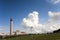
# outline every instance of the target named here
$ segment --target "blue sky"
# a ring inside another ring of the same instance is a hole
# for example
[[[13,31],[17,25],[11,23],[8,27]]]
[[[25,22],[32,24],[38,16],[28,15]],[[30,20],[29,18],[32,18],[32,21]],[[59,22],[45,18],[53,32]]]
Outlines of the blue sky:
[[[59,12],[60,12],[60,4],[59,6],[60,3],[52,4],[54,3],[49,2],[46,0],[0,0],[0,28],[6,29],[6,30],[9,29],[9,22],[11,21],[9,21],[12,16],[13,20],[14,28],[16,29],[20,28],[21,30],[22,27],[20,25],[24,17],[27,17],[28,14],[34,11],[36,11],[40,13],[39,16],[40,19],[41,17],[40,22],[42,23],[47,22],[48,18],[49,18],[48,15],[48,11]],[[5,30],[1,30],[0,31],[0,32],[3,31]],[[44,20],[43,21],[43,19],[44,19]]]

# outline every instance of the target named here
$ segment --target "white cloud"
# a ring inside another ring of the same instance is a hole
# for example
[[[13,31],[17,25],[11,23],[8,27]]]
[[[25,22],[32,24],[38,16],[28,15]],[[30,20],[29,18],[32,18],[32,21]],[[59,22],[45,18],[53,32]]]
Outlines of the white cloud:
[[[36,11],[31,12],[33,13],[29,13],[28,17],[23,19],[22,25],[27,28],[27,29],[31,29],[32,26],[32,33],[33,32],[36,33],[49,33],[55,31],[53,30],[57,30],[60,29],[60,12],[53,12],[49,11],[48,14],[49,16],[48,23],[44,25],[39,23],[39,19],[41,19],[37,16],[40,14]],[[30,30],[27,31],[30,32],[31,32]]]
[[[58,21],[59,23],[60,19],[60,12],[53,12],[49,11],[48,14],[50,18],[49,20],[54,22],[55,20],[55,22]]]
[[[47,2],[55,4],[60,3],[60,0],[46,0]]]
[[[47,28],[51,30],[50,31],[54,32],[52,31],[60,29],[60,12],[53,12],[49,11],[48,14],[49,16],[48,23],[45,25],[50,28]]]
[[[38,30],[40,30],[40,26],[42,26],[42,24],[39,24],[39,19],[38,14],[40,14],[36,11],[35,11],[31,13],[29,13],[28,18],[24,18],[22,24],[24,26],[29,28],[33,27],[34,30],[32,31],[39,32]]]

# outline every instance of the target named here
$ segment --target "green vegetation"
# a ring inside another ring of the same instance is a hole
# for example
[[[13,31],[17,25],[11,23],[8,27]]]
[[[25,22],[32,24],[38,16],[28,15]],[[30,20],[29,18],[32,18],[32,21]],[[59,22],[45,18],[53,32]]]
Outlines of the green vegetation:
[[[60,33],[54,33],[52,34],[36,34],[24,35],[14,36],[16,37],[12,36],[14,37],[10,37],[3,39],[0,40],[60,40]]]

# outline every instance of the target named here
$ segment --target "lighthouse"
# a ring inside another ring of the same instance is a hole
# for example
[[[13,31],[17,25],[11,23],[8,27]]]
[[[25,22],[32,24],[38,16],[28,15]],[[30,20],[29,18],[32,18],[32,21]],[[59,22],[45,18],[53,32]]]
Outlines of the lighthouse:
[[[11,36],[13,31],[12,30],[13,25],[13,21],[11,17],[10,20],[10,34]]]

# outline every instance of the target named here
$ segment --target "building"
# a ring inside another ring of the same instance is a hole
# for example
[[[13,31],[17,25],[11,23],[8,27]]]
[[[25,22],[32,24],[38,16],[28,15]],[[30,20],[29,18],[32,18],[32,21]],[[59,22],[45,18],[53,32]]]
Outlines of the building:
[[[5,33],[0,33],[0,35],[4,35],[3,36],[7,34]]]

